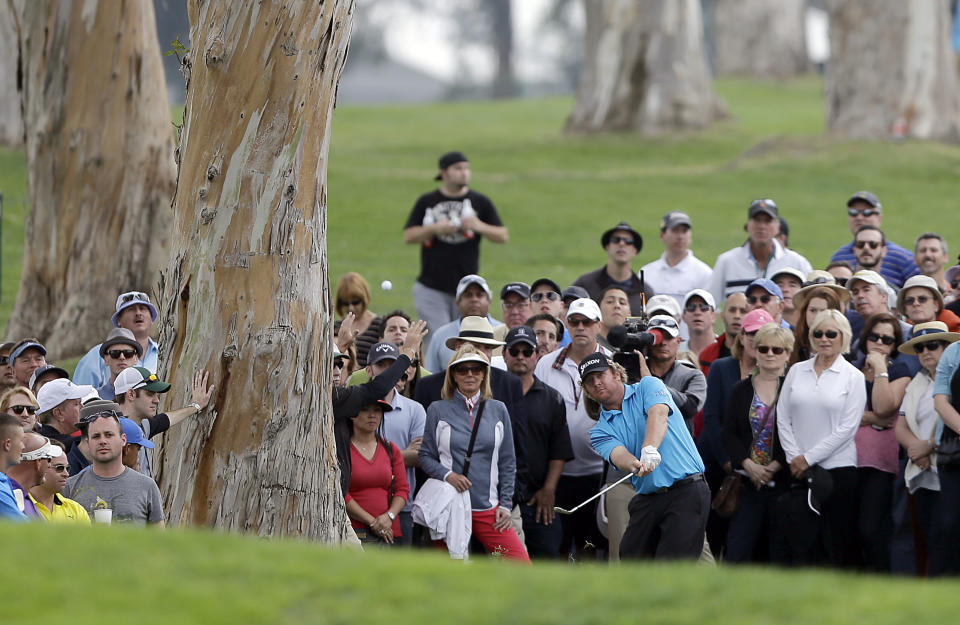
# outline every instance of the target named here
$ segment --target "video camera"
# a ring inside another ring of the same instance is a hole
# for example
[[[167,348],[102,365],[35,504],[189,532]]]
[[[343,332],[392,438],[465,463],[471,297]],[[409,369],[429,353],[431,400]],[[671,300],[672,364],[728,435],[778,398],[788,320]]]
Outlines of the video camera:
[[[638,382],[642,376],[637,351],[643,352],[647,346],[661,344],[665,338],[663,332],[659,329],[649,330],[649,318],[644,314],[640,316],[628,317],[623,325],[614,326],[609,332],[607,338],[608,342],[617,349],[613,356],[613,360],[624,367],[627,372],[630,383]]]

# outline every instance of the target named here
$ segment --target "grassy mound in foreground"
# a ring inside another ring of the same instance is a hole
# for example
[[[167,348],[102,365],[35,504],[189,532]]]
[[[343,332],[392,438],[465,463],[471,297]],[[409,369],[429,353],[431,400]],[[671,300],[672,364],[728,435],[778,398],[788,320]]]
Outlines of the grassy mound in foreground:
[[[5,566],[0,567],[0,584],[12,600],[0,602],[0,622],[9,625],[36,623],[42,621],[92,624],[125,623],[202,624],[368,623],[379,624],[501,623],[548,624],[757,623],[872,624],[912,622],[925,623],[952,621],[951,582],[888,579],[813,571],[780,571],[760,569],[707,568],[690,565],[570,566],[563,564],[538,564],[531,568],[476,558],[466,565],[448,560],[442,552],[354,552],[283,540],[267,540],[197,531],[152,531],[125,527],[80,529],[58,526],[0,524],[0,544],[4,544]]]

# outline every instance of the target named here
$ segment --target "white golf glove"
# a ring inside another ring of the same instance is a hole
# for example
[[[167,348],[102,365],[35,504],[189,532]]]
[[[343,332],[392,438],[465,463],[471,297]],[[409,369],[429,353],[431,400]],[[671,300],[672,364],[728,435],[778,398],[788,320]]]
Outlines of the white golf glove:
[[[642,448],[641,455],[639,459],[642,463],[651,465],[655,469],[661,461],[661,456],[657,448],[651,445],[649,445]]]

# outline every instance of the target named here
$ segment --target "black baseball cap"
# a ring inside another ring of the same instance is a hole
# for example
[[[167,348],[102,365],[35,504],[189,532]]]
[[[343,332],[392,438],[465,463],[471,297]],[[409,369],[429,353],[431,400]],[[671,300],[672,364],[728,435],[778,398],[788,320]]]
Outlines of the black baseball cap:
[[[586,289],[577,285],[573,285],[563,290],[561,294],[564,303],[568,303],[577,299],[589,298],[590,296]]]
[[[596,352],[589,355],[582,360],[579,366],[579,371],[582,382],[591,373],[604,371],[610,368],[610,362],[606,355],[601,352]]]
[[[399,350],[395,344],[387,342],[380,342],[372,346],[368,352],[367,361],[367,365],[372,365],[382,360],[388,359],[395,361],[399,356]]]
[[[455,164],[461,162],[468,162],[467,158],[461,151],[452,151],[444,154],[438,159],[438,168],[442,171]],[[439,173],[435,176],[435,180],[441,180],[443,176]]]
[[[508,348],[520,342],[524,342],[535,348],[539,346],[536,335],[531,327],[524,325],[520,325],[509,330],[505,338],[505,347]]]
[[[525,299],[529,299],[531,290],[530,286],[522,282],[512,282],[503,286],[500,293],[500,300],[504,299],[509,293],[514,293]]]
[[[557,283],[549,278],[540,278],[533,282],[530,288],[531,293],[535,291],[539,287],[543,285],[549,286],[553,291],[557,293],[562,295],[562,290]]]

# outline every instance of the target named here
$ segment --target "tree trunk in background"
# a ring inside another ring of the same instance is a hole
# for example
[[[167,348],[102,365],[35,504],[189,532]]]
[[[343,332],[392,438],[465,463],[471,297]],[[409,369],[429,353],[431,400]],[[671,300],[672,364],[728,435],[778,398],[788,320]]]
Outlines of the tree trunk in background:
[[[23,145],[23,130],[19,81],[19,61],[17,17],[22,9],[22,0],[0,0],[0,146],[19,147]]]
[[[496,57],[496,67],[492,92],[493,98],[502,98],[513,97],[518,94],[518,87],[514,71],[513,60],[514,44],[512,11],[511,0],[481,0],[490,13],[491,33],[491,40]]]
[[[151,2],[89,0],[82,2],[25,2],[19,18],[23,97],[30,210],[27,218],[21,283],[6,335],[11,340],[37,335],[47,345],[49,360],[79,354],[105,338],[117,293],[127,290],[148,290],[166,259],[171,197],[174,190],[173,133]]]
[[[161,365],[174,390],[166,398],[168,408],[186,404],[195,368],[208,368],[217,387],[209,410],[167,432],[158,460],[158,476],[171,524],[208,526],[269,536],[292,535],[338,543],[350,530],[342,495],[332,427],[332,313],[326,251],[326,174],[331,121],[338,81],[345,63],[353,14],[353,0],[314,2],[294,0],[261,3],[210,0],[189,3],[192,49],[188,56],[189,76],[174,213],[171,260],[161,279]]]
[[[701,8],[698,0],[585,0],[586,16],[585,56],[575,107],[567,123],[567,131],[638,131],[648,134],[658,134],[681,129],[702,128],[723,114],[723,106],[713,90],[704,51]]]
[[[956,139],[960,125],[960,106],[954,55],[950,41],[951,21],[947,0],[830,0],[827,4],[829,19],[830,60],[827,67],[825,88],[828,126],[831,131],[858,138],[887,138]]]
[[[805,0],[714,0],[715,66],[717,75],[737,75],[766,78],[785,79],[805,72],[810,68],[807,56],[804,24]]]

